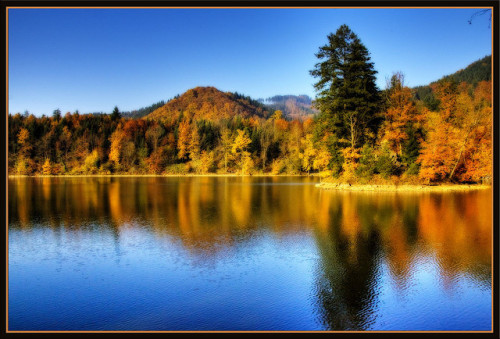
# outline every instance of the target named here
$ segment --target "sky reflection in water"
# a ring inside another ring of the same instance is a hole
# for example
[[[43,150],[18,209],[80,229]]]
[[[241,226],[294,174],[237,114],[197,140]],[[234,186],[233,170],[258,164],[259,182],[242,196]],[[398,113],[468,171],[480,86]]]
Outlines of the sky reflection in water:
[[[9,330],[491,330],[491,284],[492,198],[490,190],[461,193],[391,193],[323,191],[314,187],[315,178],[279,177],[109,178],[9,178]]]

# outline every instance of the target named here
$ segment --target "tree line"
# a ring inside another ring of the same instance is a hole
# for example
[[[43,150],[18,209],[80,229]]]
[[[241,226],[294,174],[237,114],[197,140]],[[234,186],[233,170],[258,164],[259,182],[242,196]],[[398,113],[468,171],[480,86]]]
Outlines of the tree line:
[[[427,97],[433,100],[432,104],[415,95],[415,91],[405,85],[404,75],[397,71],[387,82],[386,90],[379,90],[375,84],[375,71],[367,50],[360,40],[346,25],[342,25],[335,34],[328,35],[328,43],[320,48],[317,54],[318,62],[310,74],[318,79],[315,85],[317,95],[313,105],[320,111],[316,116],[303,121],[286,118],[279,109],[268,116],[244,116],[237,114],[219,120],[191,114],[180,114],[177,119],[136,119],[122,116],[117,107],[111,115],[67,113],[63,116],[58,109],[50,116],[36,117],[27,113],[8,116],[8,158],[9,174],[31,175],[94,174],[203,174],[210,173],[259,174],[306,174],[317,173],[323,176],[332,176],[349,183],[383,181],[432,183],[449,181],[458,182],[479,182],[491,180],[492,166],[492,80],[473,83],[457,82],[447,78],[430,85]]]

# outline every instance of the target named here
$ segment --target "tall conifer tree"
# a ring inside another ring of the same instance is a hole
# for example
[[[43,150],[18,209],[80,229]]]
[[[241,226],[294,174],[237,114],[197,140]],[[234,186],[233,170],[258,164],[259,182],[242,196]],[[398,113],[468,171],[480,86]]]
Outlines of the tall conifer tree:
[[[375,71],[367,49],[347,25],[341,25],[335,34],[328,35],[328,44],[320,48],[316,56],[320,60],[310,72],[312,76],[320,79],[314,86],[317,92],[316,105],[320,111],[320,120],[326,130],[333,134],[339,145],[346,147],[356,148],[361,146],[368,135],[374,136],[379,123],[375,115],[379,101],[378,89],[375,83]]]

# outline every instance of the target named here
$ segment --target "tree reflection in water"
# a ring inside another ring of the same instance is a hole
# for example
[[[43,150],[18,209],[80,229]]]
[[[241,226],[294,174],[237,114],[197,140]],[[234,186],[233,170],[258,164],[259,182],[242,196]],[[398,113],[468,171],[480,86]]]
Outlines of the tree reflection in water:
[[[9,178],[9,229],[29,232],[32,228],[45,228],[70,230],[112,231],[117,251],[123,229],[141,228],[168,242],[173,239],[189,252],[196,262],[213,261],[230,254],[230,250],[255,239],[260,234],[269,234],[276,238],[283,238],[297,234],[310,234],[314,237],[319,258],[316,267],[315,285],[312,293],[319,320],[327,329],[367,329],[376,320],[382,270],[387,270],[393,287],[403,296],[411,284],[416,263],[423,258],[432,258],[438,267],[440,280],[444,289],[453,290],[458,276],[466,274],[478,284],[491,289],[492,198],[491,191],[478,191],[447,193],[388,193],[323,191],[314,187],[315,178],[275,177],[92,177],[60,178]]]

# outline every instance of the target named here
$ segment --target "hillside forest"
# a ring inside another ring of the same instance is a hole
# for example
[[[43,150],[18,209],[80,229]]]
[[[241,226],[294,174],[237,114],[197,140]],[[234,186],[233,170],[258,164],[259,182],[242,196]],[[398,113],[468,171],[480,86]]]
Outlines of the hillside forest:
[[[481,76],[476,65],[423,87],[408,88],[403,72],[395,72],[387,81],[386,89],[380,90],[375,84],[375,71],[367,50],[360,40],[346,25],[328,36],[328,43],[317,52],[318,62],[310,72],[317,80],[315,87],[317,94],[309,114],[286,114],[277,106],[267,105],[238,93],[222,92],[213,87],[196,87],[166,102],[159,102],[150,107],[124,114],[116,106],[112,114],[84,114],[68,112],[64,114],[58,109],[50,116],[37,117],[27,112],[8,115],[8,175],[167,174],[265,174],[280,175],[316,174],[325,177],[334,177],[349,183],[367,183],[380,182],[433,184],[446,182],[465,183],[490,182],[492,174],[493,124],[492,104],[491,57],[478,61],[483,64],[490,61],[490,71]]]

